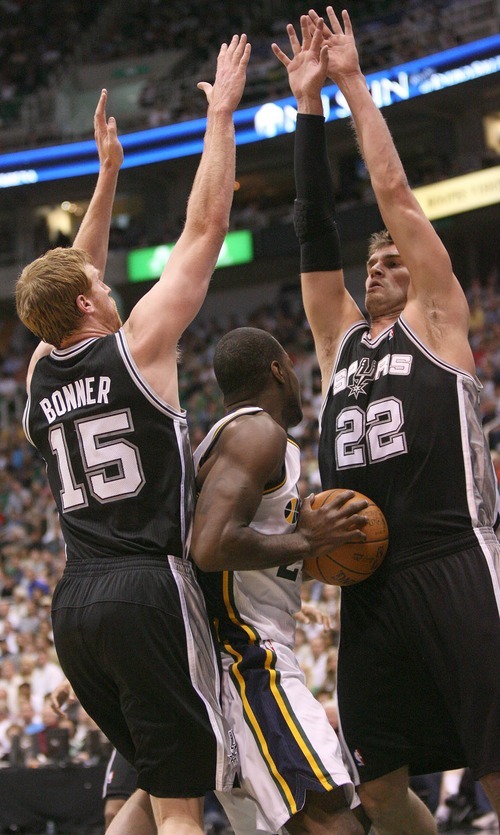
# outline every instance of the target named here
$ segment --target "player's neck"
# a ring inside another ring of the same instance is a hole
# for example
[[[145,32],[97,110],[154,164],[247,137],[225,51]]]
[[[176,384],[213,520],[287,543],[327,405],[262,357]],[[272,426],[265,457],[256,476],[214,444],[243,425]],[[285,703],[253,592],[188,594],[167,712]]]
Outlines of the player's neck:
[[[378,335],[393,325],[400,316],[399,311],[397,314],[393,313],[370,317],[370,335],[371,339],[375,339]]]
[[[229,402],[225,404],[226,414],[234,413],[236,411],[240,409],[251,408],[260,408],[265,412],[277,423],[285,428],[282,416],[277,409],[275,404],[269,403],[263,398],[257,396],[255,397]]]
[[[258,398],[250,398],[246,399],[233,400],[229,402],[225,402],[225,408],[226,414],[234,413],[240,409],[257,407],[255,408],[265,408],[261,402],[259,402]]]
[[[104,326],[90,326],[83,328],[72,334],[61,342],[61,348],[67,348],[89,339],[106,336],[113,332]]]

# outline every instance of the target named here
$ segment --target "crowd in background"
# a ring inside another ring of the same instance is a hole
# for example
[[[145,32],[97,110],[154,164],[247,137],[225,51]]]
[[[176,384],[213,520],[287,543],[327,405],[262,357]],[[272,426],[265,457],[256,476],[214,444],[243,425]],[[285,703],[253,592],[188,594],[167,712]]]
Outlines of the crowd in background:
[[[229,4],[224,0],[217,0],[205,5],[195,2],[135,0],[125,5],[115,0],[100,3],[98,8],[89,0],[64,0],[64,15],[57,4],[51,6],[40,0],[0,0],[2,27],[0,34],[0,130],[22,120],[23,107],[30,96],[40,97],[38,115],[53,109],[55,98],[62,85],[75,76],[75,69],[80,66],[135,58],[172,50],[179,52],[179,61],[171,65],[167,74],[146,77],[137,101],[143,110],[142,125],[174,122],[204,114],[203,104],[192,81],[206,64],[212,70],[221,39],[227,39],[235,32],[246,32],[252,43],[252,59],[243,105],[288,93],[286,75],[271,54],[270,43],[275,40],[285,46],[286,38],[285,27],[288,22],[296,23],[306,8],[299,0],[257,0],[251,4]],[[467,9],[466,0],[429,0],[423,8],[418,0],[409,0],[403,6],[395,0],[356,0],[349,10],[356,28],[362,66],[369,72],[458,45],[477,36],[467,32],[464,15]],[[33,131],[26,138],[28,143],[34,139]],[[478,17],[468,10],[471,21]]]
[[[209,4],[132,0],[124,6],[116,0],[95,4],[65,0],[64,16],[41,0],[0,0],[2,27],[0,34],[0,152],[91,137],[92,116],[76,119],[75,134],[67,126],[95,100],[84,82],[85,71],[103,65],[94,83],[110,85],[110,114],[115,108],[121,83],[131,88],[117,120],[120,132],[167,124],[204,115],[205,102],[195,83],[202,77],[211,78],[221,38],[234,31],[246,31],[253,45],[242,107],[290,95],[287,74],[270,49],[274,40],[287,50],[286,22],[297,22],[305,7],[299,0],[258,0],[251,4],[228,4],[226,0],[216,0]],[[494,25],[494,15],[487,13],[494,0],[431,0],[423,7],[415,0],[400,4],[393,0],[356,0],[349,8],[356,28],[361,64],[368,73],[475,39]],[[412,188],[497,164],[497,155],[490,149],[468,149],[466,154],[426,136],[402,158]],[[157,205],[157,220],[152,226],[146,200],[141,206],[142,196],[135,206],[125,208],[112,226],[110,248],[120,250],[159,245],[176,239],[182,227],[183,214],[168,206]],[[289,223],[293,202],[285,187],[257,188],[250,184],[235,193],[230,229],[248,229],[257,233],[269,226]],[[337,205],[342,210],[375,200],[364,165],[355,151],[337,162],[338,170],[334,171]],[[32,242],[33,258],[58,242],[69,243],[65,232],[48,227],[49,206],[39,206],[31,227],[22,232]],[[13,264],[20,259],[19,221],[7,202],[0,222],[0,264]],[[148,69],[148,55],[177,56],[165,72]],[[78,94],[89,94],[83,107]],[[0,378],[0,386],[10,385]]]

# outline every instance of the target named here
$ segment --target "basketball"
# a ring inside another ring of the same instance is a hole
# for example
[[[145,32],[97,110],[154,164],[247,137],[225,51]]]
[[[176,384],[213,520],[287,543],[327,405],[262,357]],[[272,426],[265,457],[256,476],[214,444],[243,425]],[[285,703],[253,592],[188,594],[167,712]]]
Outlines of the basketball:
[[[312,577],[330,585],[347,586],[358,583],[372,575],[381,564],[385,556],[388,545],[388,529],[386,520],[384,515],[378,506],[366,496],[356,491],[354,496],[346,504],[354,501],[364,499],[370,503],[361,513],[366,516],[368,520],[365,526],[361,529],[367,537],[365,542],[347,543],[326,554],[316,557],[311,557],[304,560],[304,569]],[[317,509],[328,503],[339,494],[345,490],[337,488],[324,491],[316,495],[312,503],[312,508]]]

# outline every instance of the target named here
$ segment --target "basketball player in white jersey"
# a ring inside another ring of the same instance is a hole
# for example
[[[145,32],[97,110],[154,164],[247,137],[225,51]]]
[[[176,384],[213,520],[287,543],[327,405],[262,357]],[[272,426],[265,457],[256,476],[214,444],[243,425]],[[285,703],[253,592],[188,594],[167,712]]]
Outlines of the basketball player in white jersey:
[[[301,605],[302,562],[306,556],[321,554],[347,541],[360,541],[365,501],[354,502],[350,509],[343,503],[353,494],[346,491],[324,516],[312,510],[310,497],[300,505],[297,483],[300,476],[300,449],[286,431],[302,419],[298,378],[284,348],[267,331],[243,327],[230,332],[220,339],[214,353],[214,372],[224,396],[226,415],[216,423],[194,453],[198,495],[190,554],[201,570],[199,577],[216,631],[223,667],[223,710],[235,733],[240,756],[240,789],[217,794],[237,835],[254,835],[258,832],[276,833],[284,826],[289,833],[343,834],[367,831],[356,815],[362,814],[334,732],[321,705],[306,687],[305,678],[294,655],[295,617]]]

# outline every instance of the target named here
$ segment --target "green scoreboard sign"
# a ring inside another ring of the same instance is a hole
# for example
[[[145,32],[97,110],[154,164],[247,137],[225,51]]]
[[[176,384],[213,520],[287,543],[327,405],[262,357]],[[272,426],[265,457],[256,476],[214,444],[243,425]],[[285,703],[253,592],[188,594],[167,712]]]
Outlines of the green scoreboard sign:
[[[129,282],[138,282],[152,280],[159,278],[170,256],[175,243],[157,246],[132,250],[127,254],[127,273]],[[219,257],[216,264],[216,268],[224,267],[247,263],[253,260],[253,242],[252,233],[247,230],[242,230],[228,233],[223,243]]]

